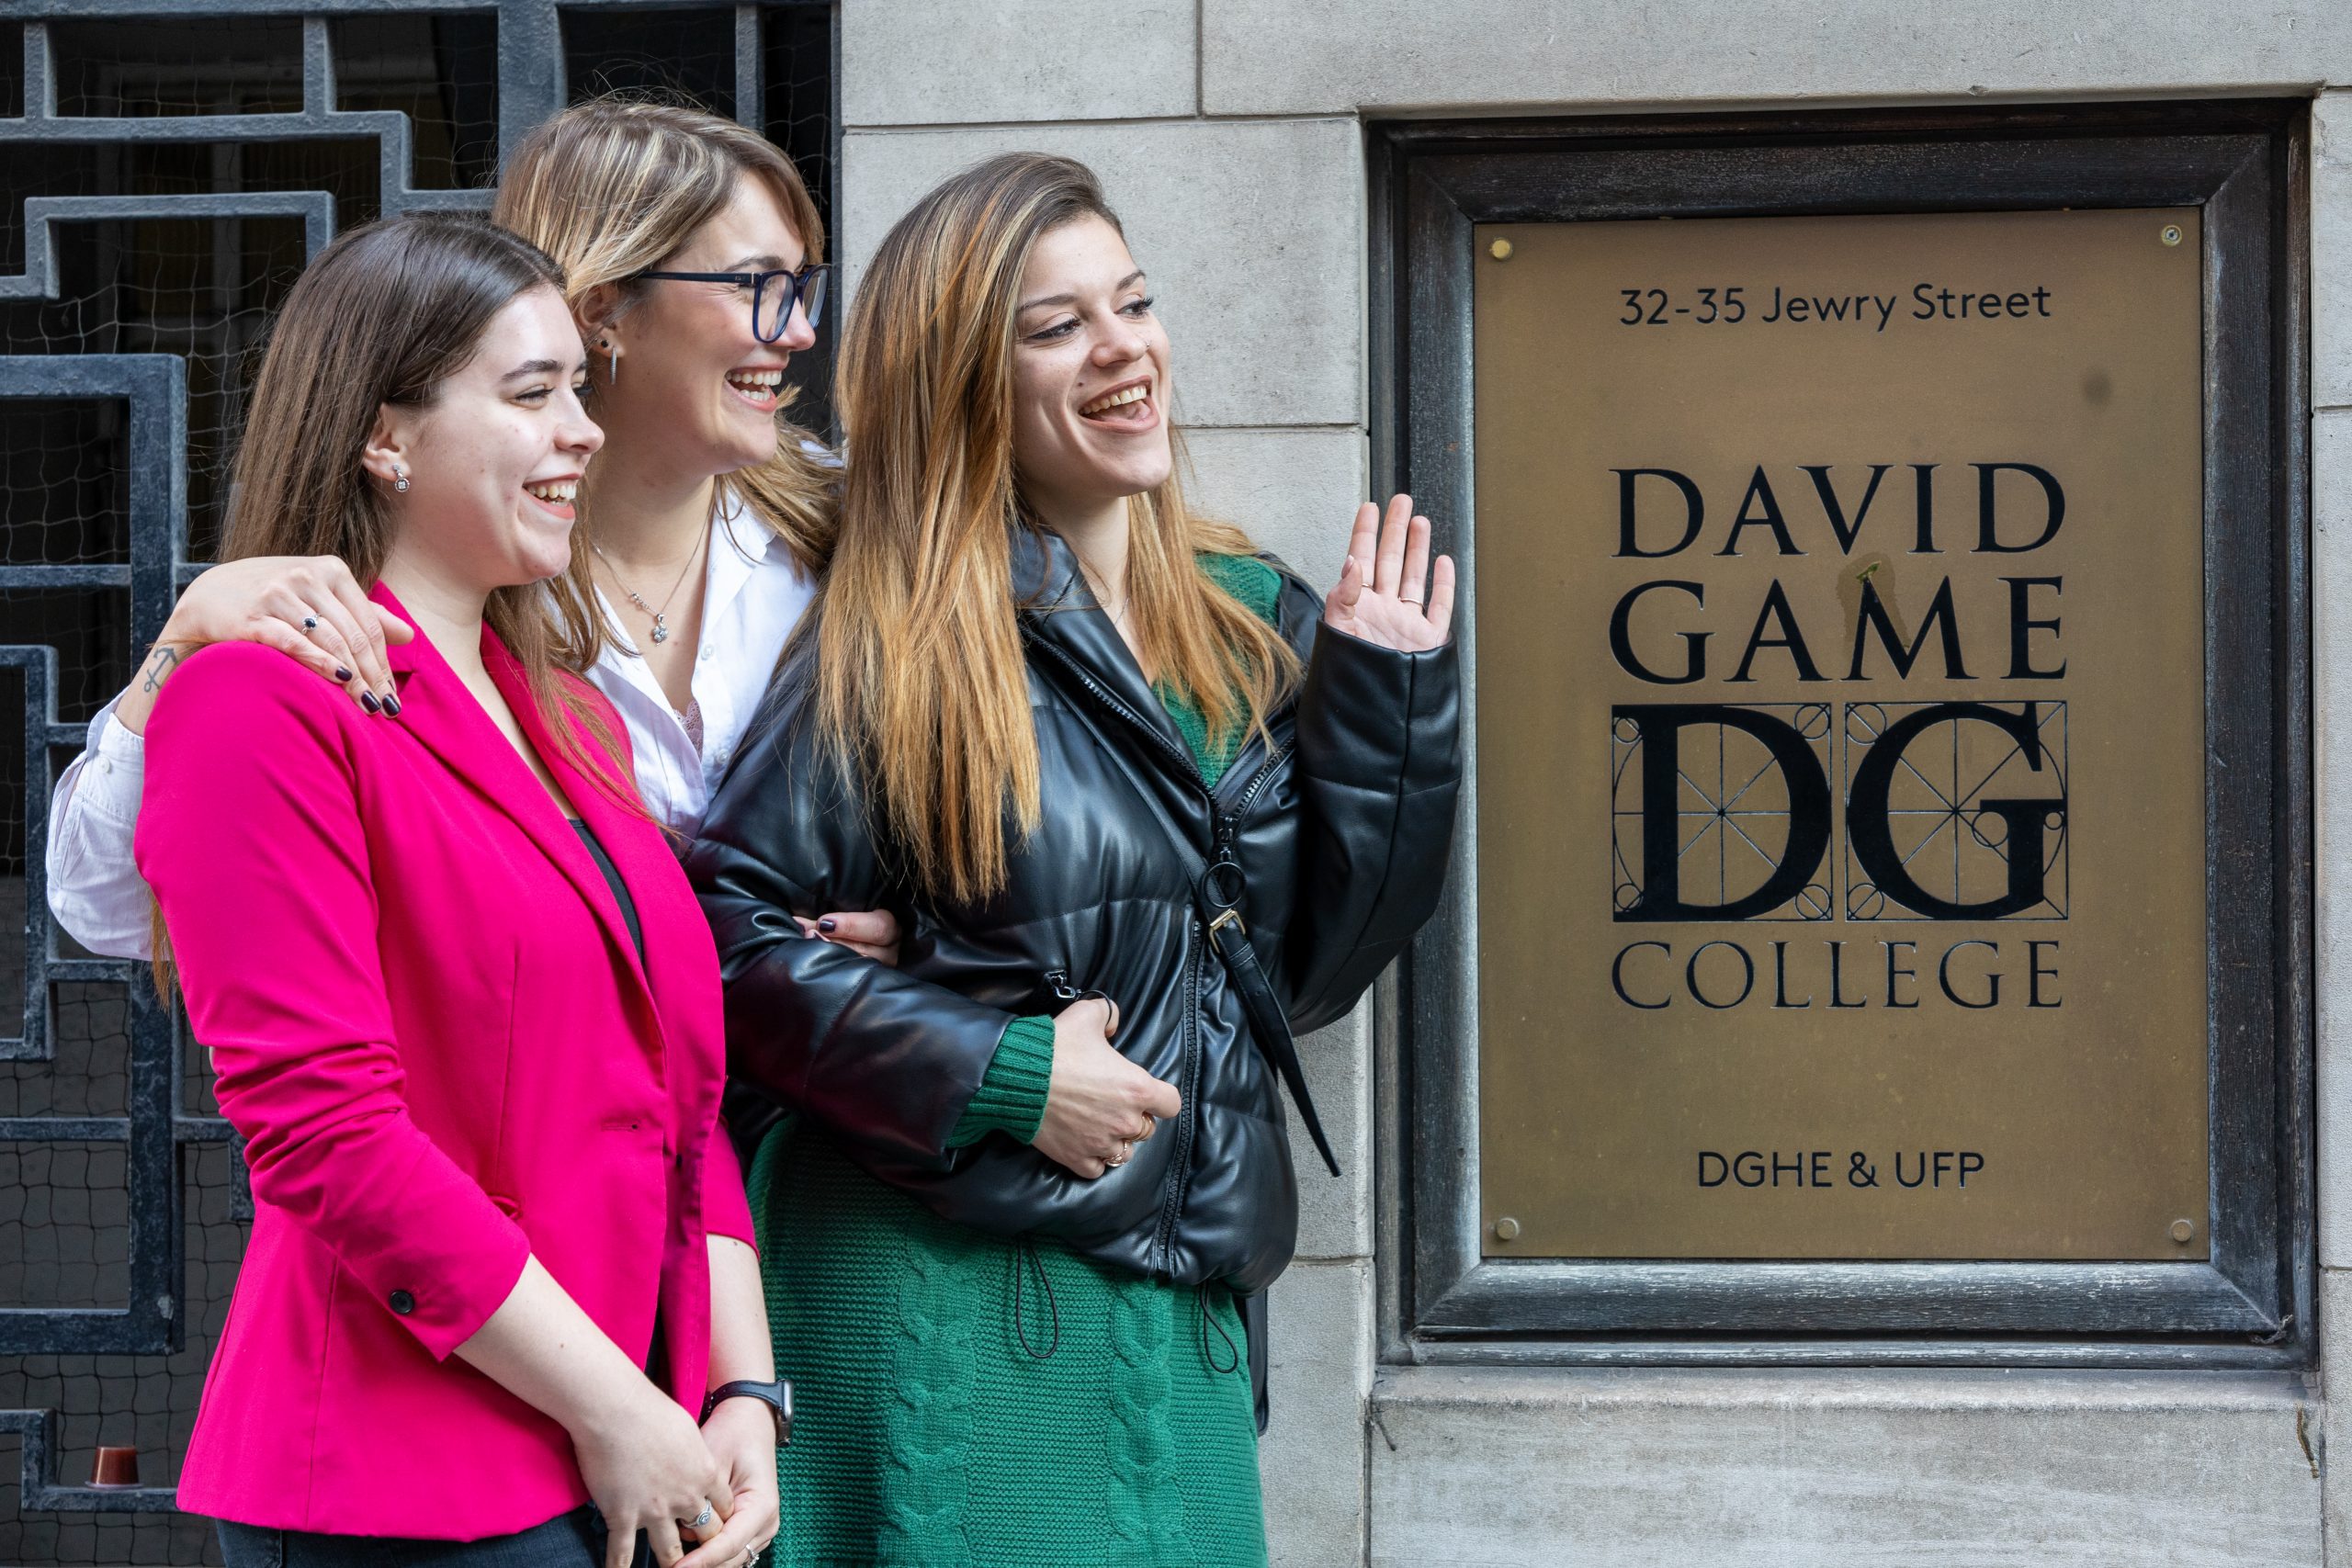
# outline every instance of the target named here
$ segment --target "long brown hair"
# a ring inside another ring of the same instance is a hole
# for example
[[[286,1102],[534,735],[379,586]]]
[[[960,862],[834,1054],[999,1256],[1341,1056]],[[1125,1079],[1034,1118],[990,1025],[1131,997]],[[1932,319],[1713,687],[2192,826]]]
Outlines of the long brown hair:
[[[390,546],[394,509],[361,466],[360,454],[382,406],[429,406],[446,379],[469,363],[492,318],[533,288],[563,292],[563,271],[534,244],[477,216],[416,212],[353,228],[324,249],[291,288],[272,326],[250,399],[236,456],[220,560],[263,556],[337,556],[363,588],[377,582]],[[534,705],[564,759],[615,804],[641,815],[645,809],[625,773],[618,736],[583,681],[560,667],[561,637],[545,594],[535,584],[492,590],[484,616],[522,668]],[[160,907],[151,908],[153,973],[158,994],[171,995],[171,949]]]
[[[884,826],[922,891],[967,900],[1001,889],[1008,874],[1007,817],[1024,837],[1038,821],[1039,762],[1011,577],[1011,529],[1025,523],[1013,453],[1013,321],[1023,272],[1039,236],[1087,217],[1119,225],[1091,170],[1068,158],[1020,152],[992,158],[935,186],[889,231],[865,272],[843,336],[836,395],[851,457],[835,547],[817,618],[817,715],[825,735],[864,779]],[[1241,531],[1192,514],[1174,470],[1160,487],[1129,499],[1128,588],[1144,668],[1199,701],[1214,735],[1260,728],[1296,677],[1296,658],[1267,624],[1198,570],[1195,555],[1250,550]]]
[[[625,313],[649,286],[634,279],[684,245],[695,231],[728,206],[743,177],[763,181],[805,247],[807,262],[821,261],[825,231],[815,203],[790,159],[759,134],[721,118],[682,104],[613,93],[571,107],[535,129],[505,165],[492,217],[555,258],[567,275],[566,298],[578,317],[591,290],[611,285],[622,298],[609,320]],[[838,474],[803,448],[811,434],[782,416],[795,391],[787,387],[779,403],[777,449],[773,457],[722,478],[812,578],[821,570],[832,543]],[[600,654],[605,636],[585,552],[575,551],[574,569],[552,583],[569,662],[585,670]],[[594,474],[593,468],[579,495],[582,526],[594,533]]]
[[[377,582],[389,547],[395,508],[360,465],[360,454],[382,406],[429,406],[446,379],[469,363],[492,318],[533,288],[563,291],[562,269],[530,243],[477,216],[417,212],[365,225],[342,234],[310,265],[290,291],[272,328],[252,393],[235,463],[220,558],[334,555],[343,559],[364,589]],[[564,759],[620,806],[644,810],[620,767],[620,744],[601,705],[579,679],[563,671],[562,638],[539,584],[494,589],[484,617],[519,663],[534,702]],[[600,756],[580,749],[583,732]]]

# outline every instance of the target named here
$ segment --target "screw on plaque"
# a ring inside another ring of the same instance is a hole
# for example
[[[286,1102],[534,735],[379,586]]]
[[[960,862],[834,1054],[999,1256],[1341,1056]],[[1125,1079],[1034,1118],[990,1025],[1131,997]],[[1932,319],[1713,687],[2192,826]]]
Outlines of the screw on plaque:
[[[2186,1243],[2191,1240],[2195,1231],[2195,1227],[2190,1220],[2183,1218],[2174,1221],[2168,1229],[2171,1236],[2177,1243]]]
[[[2180,244],[2184,237],[2183,231],[2178,225],[2167,224],[2163,227],[2160,232],[2160,238],[2163,244],[2169,247]]]
[[[1498,238],[1490,243],[1489,252],[1493,258],[1498,261],[1507,261],[1512,255],[1514,247],[1510,240]]]
[[[1515,1240],[1521,1233],[1521,1224],[1515,1218],[1505,1216],[1494,1223],[1493,1231],[1498,1239],[1506,1242]]]

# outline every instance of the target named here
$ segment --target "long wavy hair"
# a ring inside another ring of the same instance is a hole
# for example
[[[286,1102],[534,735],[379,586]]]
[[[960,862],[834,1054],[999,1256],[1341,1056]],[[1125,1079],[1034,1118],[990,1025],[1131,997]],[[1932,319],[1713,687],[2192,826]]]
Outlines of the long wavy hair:
[[[606,321],[625,315],[650,286],[635,279],[670,255],[729,205],[744,177],[764,183],[813,262],[823,259],[824,226],[815,203],[789,157],[757,133],[695,107],[612,93],[569,107],[531,131],[503,170],[492,217],[555,258],[567,276],[566,299],[585,328],[585,297],[601,286],[617,288],[621,299]],[[803,447],[812,434],[784,417],[795,389],[786,388],[779,404],[777,450],[772,458],[724,476],[719,484],[738,495],[812,578],[821,571],[832,542],[838,474]],[[575,549],[572,569],[552,584],[568,661],[583,670],[595,662],[606,637],[584,547]],[[592,467],[579,495],[582,545],[594,533],[595,476]]]
[[[1119,226],[1092,172],[1070,159],[1019,152],[989,159],[933,188],[888,231],[865,271],[842,338],[836,397],[851,457],[832,558],[816,615],[816,719],[865,787],[870,807],[922,892],[967,901],[1001,890],[1008,874],[1008,829],[1024,837],[1039,820],[1039,762],[1011,575],[1012,529],[1038,525],[1023,502],[1013,449],[1015,312],[1023,269],[1040,236],[1089,217]],[[1216,736],[1262,727],[1296,676],[1296,658],[1272,627],[1197,570],[1197,554],[1249,552],[1246,535],[1188,511],[1175,473],[1158,488],[1129,499],[1128,592],[1144,669],[1198,700]]]

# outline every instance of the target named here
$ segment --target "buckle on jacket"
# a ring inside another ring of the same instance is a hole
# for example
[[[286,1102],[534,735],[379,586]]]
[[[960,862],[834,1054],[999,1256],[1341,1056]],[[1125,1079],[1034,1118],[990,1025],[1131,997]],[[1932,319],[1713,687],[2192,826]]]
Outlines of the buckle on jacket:
[[[1207,933],[1213,943],[1221,953],[1224,950],[1222,942],[1217,940],[1217,932],[1229,924],[1238,929],[1240,935],[1246,940],[1248,936],[1247,927],[1238,909],[1234,908],[1227,908],[1213,919],[1207,928]]]

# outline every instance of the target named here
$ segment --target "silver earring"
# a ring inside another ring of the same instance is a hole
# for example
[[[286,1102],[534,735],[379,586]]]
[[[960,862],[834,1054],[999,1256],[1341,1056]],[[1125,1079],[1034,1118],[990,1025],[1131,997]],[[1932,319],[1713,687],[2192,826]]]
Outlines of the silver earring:
[[[396,491],[406,492],[411,489],[410,481],[403,468],[395,463],[394,467],[395,479],[394,488]]]
[[[600,340],[599,346],[606,353],[608,368],[608,385],[616,385],[617,378],[617,365],[618,355],[613,349],[608,340]]]

